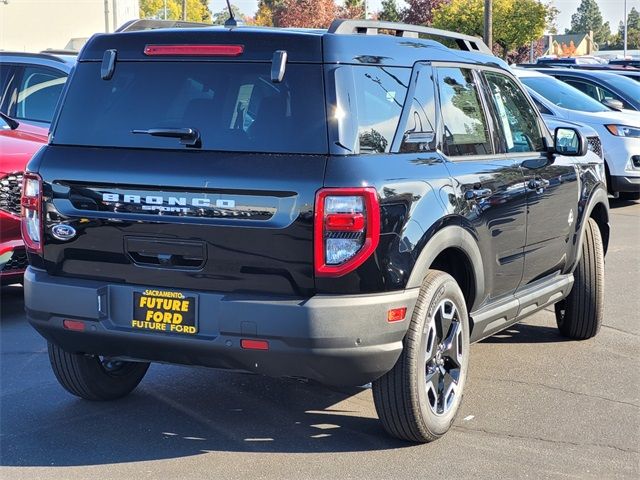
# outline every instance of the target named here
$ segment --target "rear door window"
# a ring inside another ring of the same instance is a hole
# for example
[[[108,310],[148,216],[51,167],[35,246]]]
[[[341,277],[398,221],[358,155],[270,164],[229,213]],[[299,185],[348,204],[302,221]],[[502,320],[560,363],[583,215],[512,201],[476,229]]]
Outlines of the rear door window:
[[[443,146],[443,151],[446,155],[453,156],[482,155],[493,153],[487,121],[481,102],[479,90],[471,70],[459,68],[438,68],[438,85],[441,113],[444,131]]]
[[[57,103],[67,78],[66,74],[60,71],[49,68],[37,66],[28,66],[24,67],[17,95],[14,117],[18,119],[51,123],[52,119]]]
[[[83,62],[78,66],[66,97],[52,143],[76,145],[176,149],[184,148],[178,139],[132,134],[132,130],[144,130],[158,128],[192,128],[200,132],[203,150],[276,153],[299,153],[320,154],[328,151],[322,70],[321,65],[305,64],[288,64],[282,83],[272,83],[270,77],[271,63],[147,62],[117,62],[112,80],[101,80],[99,63]]]

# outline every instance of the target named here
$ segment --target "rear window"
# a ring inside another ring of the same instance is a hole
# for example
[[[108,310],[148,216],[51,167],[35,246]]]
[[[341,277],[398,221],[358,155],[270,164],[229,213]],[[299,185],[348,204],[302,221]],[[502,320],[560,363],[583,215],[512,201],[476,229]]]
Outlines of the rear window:
[[[250,152],[327,154],[328,148],[321,65],[289,64],[282,83],[272,83],[270,79],[271,63],[154,62],[118,62],[111,80],[101,80],[99,62],[81,62],[75,72],[58,121],[53,140],[55,144],[170,149],[184,149],[179,139],[133,134],[132,130],[191,128],[200,132],[203,150]]]

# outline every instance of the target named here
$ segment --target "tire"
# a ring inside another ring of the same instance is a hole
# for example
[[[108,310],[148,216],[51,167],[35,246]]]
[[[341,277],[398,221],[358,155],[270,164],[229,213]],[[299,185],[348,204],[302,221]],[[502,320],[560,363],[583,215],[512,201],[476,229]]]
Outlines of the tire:
[[[149,363],[127,362],[116,362],[96,356],[69,353],[54,344],[48,343],[49,358],[54,374],[61,385],[70,393],[87,400],[100,401],[117,399],[125,396],[135,389],[144,376],[149,366]]]
[[[619,197],[622,201],[623,200],[631,201],[640,200],[640,192],[621,192],[619,193]]]
[[[434,270],[429,270],[423,282],[407,333],[403,341],[403,350],[394,368],[372,384],[375,407],[384,429],[392,436],[408,441],[422,443],[434,441],[448,431],[459,409],[467,374],[469,353],[469,325],[467,311],[463,295],[457,283],[449,274]]]
[[[567,298],[555,304],[555,309],[557,324],[561,334],[567,338],[582,340],[592,338],[599,332],[602,322],[604,311],[604,251],[600,231],[596,222],[590,218],[587,223],[581,251],[581,257],[574,272],[574,283],[571,291]]]

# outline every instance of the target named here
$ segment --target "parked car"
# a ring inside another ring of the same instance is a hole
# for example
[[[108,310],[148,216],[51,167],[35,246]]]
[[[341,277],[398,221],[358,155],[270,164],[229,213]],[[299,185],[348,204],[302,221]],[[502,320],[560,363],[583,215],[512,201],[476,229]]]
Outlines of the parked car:
[[[630,199],[639,199],[640,187],[640,117],[636,114],[613,111],[594,99],[567,84],[548,75],[529,69],[517,69],[513,71],[527,87],[541,113],[563,120],[576,121],[592,127],[598,134],[602,143],[609,191],[612,195]]]
[[[60,384],[74,395],[91,400],[110,400],[129,394],[143,378],[151,361],[234,369],[274,376],[306,377],[329,384],[354,385],[371,383],[375,407],[386,431],[396,437],[421,443],[434,440],[448,431],[461,403],[469,364],[470,344],[552,305],[562,335],[581,340],[596,335],[603,319],[604,259],[609,237],[607,194],[603,169],[588,151],[586,140],[575,127],[556,128],[553,137],[510,68],[475,37],[410,25],[360,20],[336,20],[327,31],[254,28],[161,29],[94,36],[83,49],[47,144],[29,164],[23,195],[23,222],[30,263],[25,276],[25,303],[28,320],[47,340],[51,365]],[[459,47],[455,50],[419,35],[435,36]]]
[[[59,98],[67,78],[76,61],[76,56],[69,54],[37,53],[0,52],[0,111],[23,124],[30,124],[46,128],[50,125]]]
[[[27,265],[27,256],[21,236],[20,221],[20,200],[24,168],[33,155],[47,140],[47,133],[46,129],[26,124],[22,124],[0,113],[0,283],[4,284],[21,282],[24,271]]]
[[[635,112],[640,111],[640,84],[630,78],[608,71],[598,71],[571,69],[537,69],[542,73],[552,76],[574,87],[613,110],[623,110]]]

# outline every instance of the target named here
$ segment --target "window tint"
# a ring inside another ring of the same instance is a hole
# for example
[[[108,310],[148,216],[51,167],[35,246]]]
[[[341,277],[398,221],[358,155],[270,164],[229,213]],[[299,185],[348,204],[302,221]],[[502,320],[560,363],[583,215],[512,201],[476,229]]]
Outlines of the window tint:
[[[15,96],[14,92],[16,87],[14,79],[16,71],[16,66],[9,64],[0,63],[0,111],[8,115],[10,114],[10,105],[15,102]]]
[[[579,90],[598,101],[602,101],[603,100],[597,87],[590,83],[564,77],[557,77],[560,79],[566,82],[566,83]]]
[[[132,62],[120,61],[110,81],[101,80],[99,63],[81,62],[78,66],[61,112],[53,142],[62,144],[112,146],[170,149],[185,149],[178,139],[132,134],[133,129],[174,128],[194,128],[201,134],[202,149],[209,150],[278,153],[327,153],[328,148],[321,65],[288,64],[283,82],[272,83],[270,77],[271,63],[150,62]]]
[[[355,92],[357,100],[358,135],[360,153],[380,153],[389,152],[402,110],[411,73],[411,69],[398,68],[353,66],[354,74]]]
[[[494,72],[484,72],[489,90],[491,102],[494,110],[499,128],[502,134],[500,138],[501,152],[532,152],[544,150],[542,134],[536,113],[519,86],[510,77]]]
[[[59,98],[66,80],[66,74],[57,70],[35,66],[28,66],[24,68],[17,98],[15,118],[20,119],[45,122],[51,122],[58,99]]]
[[[534,103],[540,112],[540,113],[548,115],[555,115],[550,110],[534,97],[531,98],[534,102]]]
[[[587,95],[557,79],[547,76],[523,77],[519,79],[527,86],[557,106],[574,110],[590,112],[602,112],[609,111],[609,109],[592,98]]]
[[[420,66],[417,70],[412,96],[406,102],[408,111],[404,120],[403,131],[403,138],[400,148],[400,152],[405,153],[434,149],[435,129],[435,110],[434,87],[430,67]]]
[[[441,112],[444,130],[443,150],[446,155],[479,155],[492,153],[492,149],[486,119],[482,108],[478,90],[471,70],[454,68],[439,68],[438,73],[438,87],[440,95]]]

